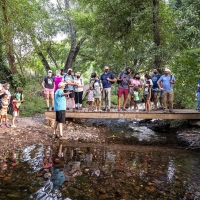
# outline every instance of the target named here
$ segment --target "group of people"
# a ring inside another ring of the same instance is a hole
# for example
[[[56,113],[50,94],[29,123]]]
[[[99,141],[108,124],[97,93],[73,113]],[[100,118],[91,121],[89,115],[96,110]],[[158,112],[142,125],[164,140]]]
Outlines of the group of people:
[[[104,66],[104,71],[99,77],[94,71],[91,75],[89,82],[89,88],[87,98],[88,110],[93,110],[93,102],[95,106],[94,111],[105,111],[110,112],[111,104],[111,92],[112,84],[117,82],[118,86],[118,90],[117,94],[118,98],[118,111],[126,111],[126,107],[129,94],[130,98],[129,108],[134,111],[139,112],[138,103],[141,102],[141,97],[145,104],[145,111],[150,112],[152,100],[154,104],[154,110],[157,110],[158,96],[160,101],[160,105],[164,112],[174,113],[173,108],[173,98],[174,100],[173,85],[176,83],[174,75],[171,75],[171,71],[166,68],[163,75],[159,74],[157,69],[153,69],[153,75],[145,74],[145,78],[144,82],[141,81],[139,73],[135,73],[133,77],[131,75],[131,68],[127,68],[116,77],[109,71],[109,66]],[[78,110],[82,110],[82,106],[84,82],[80,72],[74,73],[70,67],[66,73],[62,70],[56,70],[56,75],[53,77],[52,71],[48,69],[48,73],[42,83],[46,100],[47,111],[52,110],[56,110],[56,120],[53,133],[55,137],[62,138],[62,125],[65,121],[65,111],[70,109],[69,101],[71,104],[73,111]],[[60,134],[59,136],[55,133],[58,126]],[[121,97],[124,97],[121,108]],[[51,100],[51,108],[50,105],[50,98]],[[102,103],[102,109],[101,106],[101,101]]]
[[[16,128],[15,121],[17,116],[19,116],[19,112],[21,103],[24,102],[23,88],[19,87],[17,89],[13,96],[12,94],[11,96],[10,89],[10,84],[6,83],[4,84],[0,84],[0,127],[3,128],[7,127],[8,128]],[[12,120],[10,125],[8,122],[8,115],[9,113],[12,117]]]

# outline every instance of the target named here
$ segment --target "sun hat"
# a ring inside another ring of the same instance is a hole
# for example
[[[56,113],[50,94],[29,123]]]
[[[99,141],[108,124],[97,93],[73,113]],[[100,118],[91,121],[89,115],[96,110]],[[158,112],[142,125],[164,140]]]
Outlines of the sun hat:
[[[48,70],[48,73],[52,73],[52,70]]]
[[[167,68],[165,68],[165,72],[171,72],[171,70]]]
[[[58,85],[59,89],[60,88],[66,85],[66,83],[64,82],[60,82]]]

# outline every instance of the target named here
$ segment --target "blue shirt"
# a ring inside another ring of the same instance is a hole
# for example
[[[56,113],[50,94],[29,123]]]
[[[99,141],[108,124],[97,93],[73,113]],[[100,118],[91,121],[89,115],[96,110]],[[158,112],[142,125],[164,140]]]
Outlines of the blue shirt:
[[[153,87],[151,88],[159,88],[157,82],[161,76],[159,74],[156,74],[152,75],[152,77]]]
[[[63,90],[59,89],[55,92],[54,101],[54,110],[57,111],[66,110],[66,97],[61,95],[63,94]]]
[[[74,82],[74,76],[72,75],[65,74],[63,77],[63,81],[66,82],[67,80],[73,82]],[[73,86],[71,85],[67,85],[65,88],[65,90],[72,91],[73,90]]]
[[[164,89],[164,92],[169,92],[173,91],[173,84],[170,83],[170,81],[174,81],[175,83],[175,79],[173,75],[165,76],[167,75],[162,75],[159,79],[158,81],[160,82],[161,80],[162,84],[162,88]]]
[[[107,80],[107,78],[114,79],[114,75],[111,73],[109,73],[105,74],[105,73],[101,75],[101,79],[103,87],[104,88],[111,88],[111,82]]]
[[[196,92],[200,93],[200,88],[198,86],[198,91]],[[198,85],[200,85],[200,79],[198,82]]]

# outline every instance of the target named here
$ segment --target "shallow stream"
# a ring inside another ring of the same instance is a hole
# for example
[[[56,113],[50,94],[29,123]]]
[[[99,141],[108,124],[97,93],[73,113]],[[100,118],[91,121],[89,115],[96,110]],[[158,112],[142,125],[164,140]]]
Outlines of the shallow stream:
[[[71,143],[56,141],[49,145],[38,144],[30,146],[24,149],[8,153],[0,163],[0,199],[5,200],[14,199],[27,200],[25,199],[55,200],[59,199],[86,200],[110,199],[111,200],[140,200],[174,200],[178,199],[187,200],[192,199],[196,200],[200,199],[200,153],[182,148],[178,145],[176,140],[171,137],[172,133],[157,133],[146,127],[138,126],[137,122],[129,122],[124,126],[128,129],[120,130],[119,134],[125,135],[124,140],[129,142],[122,143],[120,137],[113,136],[114,131],[117,131],[117,126],[120,126],[120,120],[115,126],[111,126],[112,128],[105,144],[89,143]],[[157,145],[153,145],[152,141],[156,142]],[[170,142],[177,145],[168,145]]]

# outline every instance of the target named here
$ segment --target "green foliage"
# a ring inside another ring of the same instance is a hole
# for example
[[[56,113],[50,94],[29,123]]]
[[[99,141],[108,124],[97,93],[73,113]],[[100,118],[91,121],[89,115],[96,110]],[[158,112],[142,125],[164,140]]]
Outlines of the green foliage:
[[[23,116],[32,116],[35,114],[39,113],[43,114],[46,108],[46,105],[44,97],[43,98],[42,93],[43,89],[42,91],[41,83],[36,80],[32,79],[29,83],[28,82],[24,88],[24,97],[25,101],[24,102],[21,106],[20,111],[20,115]]]

